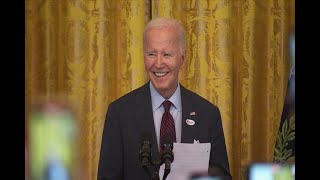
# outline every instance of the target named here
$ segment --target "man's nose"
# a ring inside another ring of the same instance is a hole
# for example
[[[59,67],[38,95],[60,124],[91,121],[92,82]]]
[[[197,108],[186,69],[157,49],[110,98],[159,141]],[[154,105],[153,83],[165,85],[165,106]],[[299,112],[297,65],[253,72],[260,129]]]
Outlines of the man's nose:
[[[161,55],[159,54],[156,59],[156,64],[155,62],[156,67],[161,67],[163,64],[163,60]]]

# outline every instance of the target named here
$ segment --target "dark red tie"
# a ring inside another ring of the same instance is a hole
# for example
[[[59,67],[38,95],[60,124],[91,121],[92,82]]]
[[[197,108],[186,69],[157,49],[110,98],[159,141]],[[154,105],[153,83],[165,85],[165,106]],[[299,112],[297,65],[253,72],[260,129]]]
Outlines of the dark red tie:
[[[166,100],[161,104],[163,104],[165,111],[162,117],[161,123],[160,134],[160,154],[162,154],[162,145],[164,142],[164,137],[169,138],[174,142],[176,142],[176,135],[174,121],[172,116],[170,112],[170,108],[172,103],[170,101]]]

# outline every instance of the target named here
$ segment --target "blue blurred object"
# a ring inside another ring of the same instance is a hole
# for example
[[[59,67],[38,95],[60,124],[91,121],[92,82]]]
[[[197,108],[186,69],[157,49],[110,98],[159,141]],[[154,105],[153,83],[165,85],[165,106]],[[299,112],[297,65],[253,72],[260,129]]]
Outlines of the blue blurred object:
[[[46,180],[67,180],[71,179],[68,177],[70,176],[67,170],[67,169],[64,164],[60,160],[53,157],[54,158],[50,158],[47,162],[46,171]]]

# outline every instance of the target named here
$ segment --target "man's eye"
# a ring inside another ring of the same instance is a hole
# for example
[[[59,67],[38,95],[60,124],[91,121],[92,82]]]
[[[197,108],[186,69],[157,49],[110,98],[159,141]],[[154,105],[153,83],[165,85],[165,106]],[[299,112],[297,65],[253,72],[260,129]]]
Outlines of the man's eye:
[[[155,53],[148,53],[149,58],[150,57],[152,57],[156,56]]]
[[[166,53],[163,55],[166,57],[172,57],[172,54]]]

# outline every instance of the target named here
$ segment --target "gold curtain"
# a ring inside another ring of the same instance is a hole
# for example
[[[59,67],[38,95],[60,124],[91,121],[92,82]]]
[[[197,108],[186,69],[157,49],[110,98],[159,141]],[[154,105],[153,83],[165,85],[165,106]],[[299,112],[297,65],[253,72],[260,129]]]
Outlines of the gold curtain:
[[[56,98],[65,98],[76,108],[79,137],[79,160],[85,179],[96,179],[102,131],[106,110],[110,102],[145,83],[147,79],[144,69],[142,49],[142,32],[149,19],[160,16],[176,18],[182,22],[187,34],[187,62],[180,76],[181,84],[196,92],[218,106],[221,110],[231,170],[234,179],[245,179],[244,173],[248,164],[255,161],[272,161],[276,134],[278,130],[287,84],[289,68],[288,41],[289,35],[294,29],[295,0],[195,0],[136,0],[132,1],[122,0],[55,0],[26,0],[25,12],[26,78],[26,113],[30,112],[30,105],[39,99],[52,100]]]

